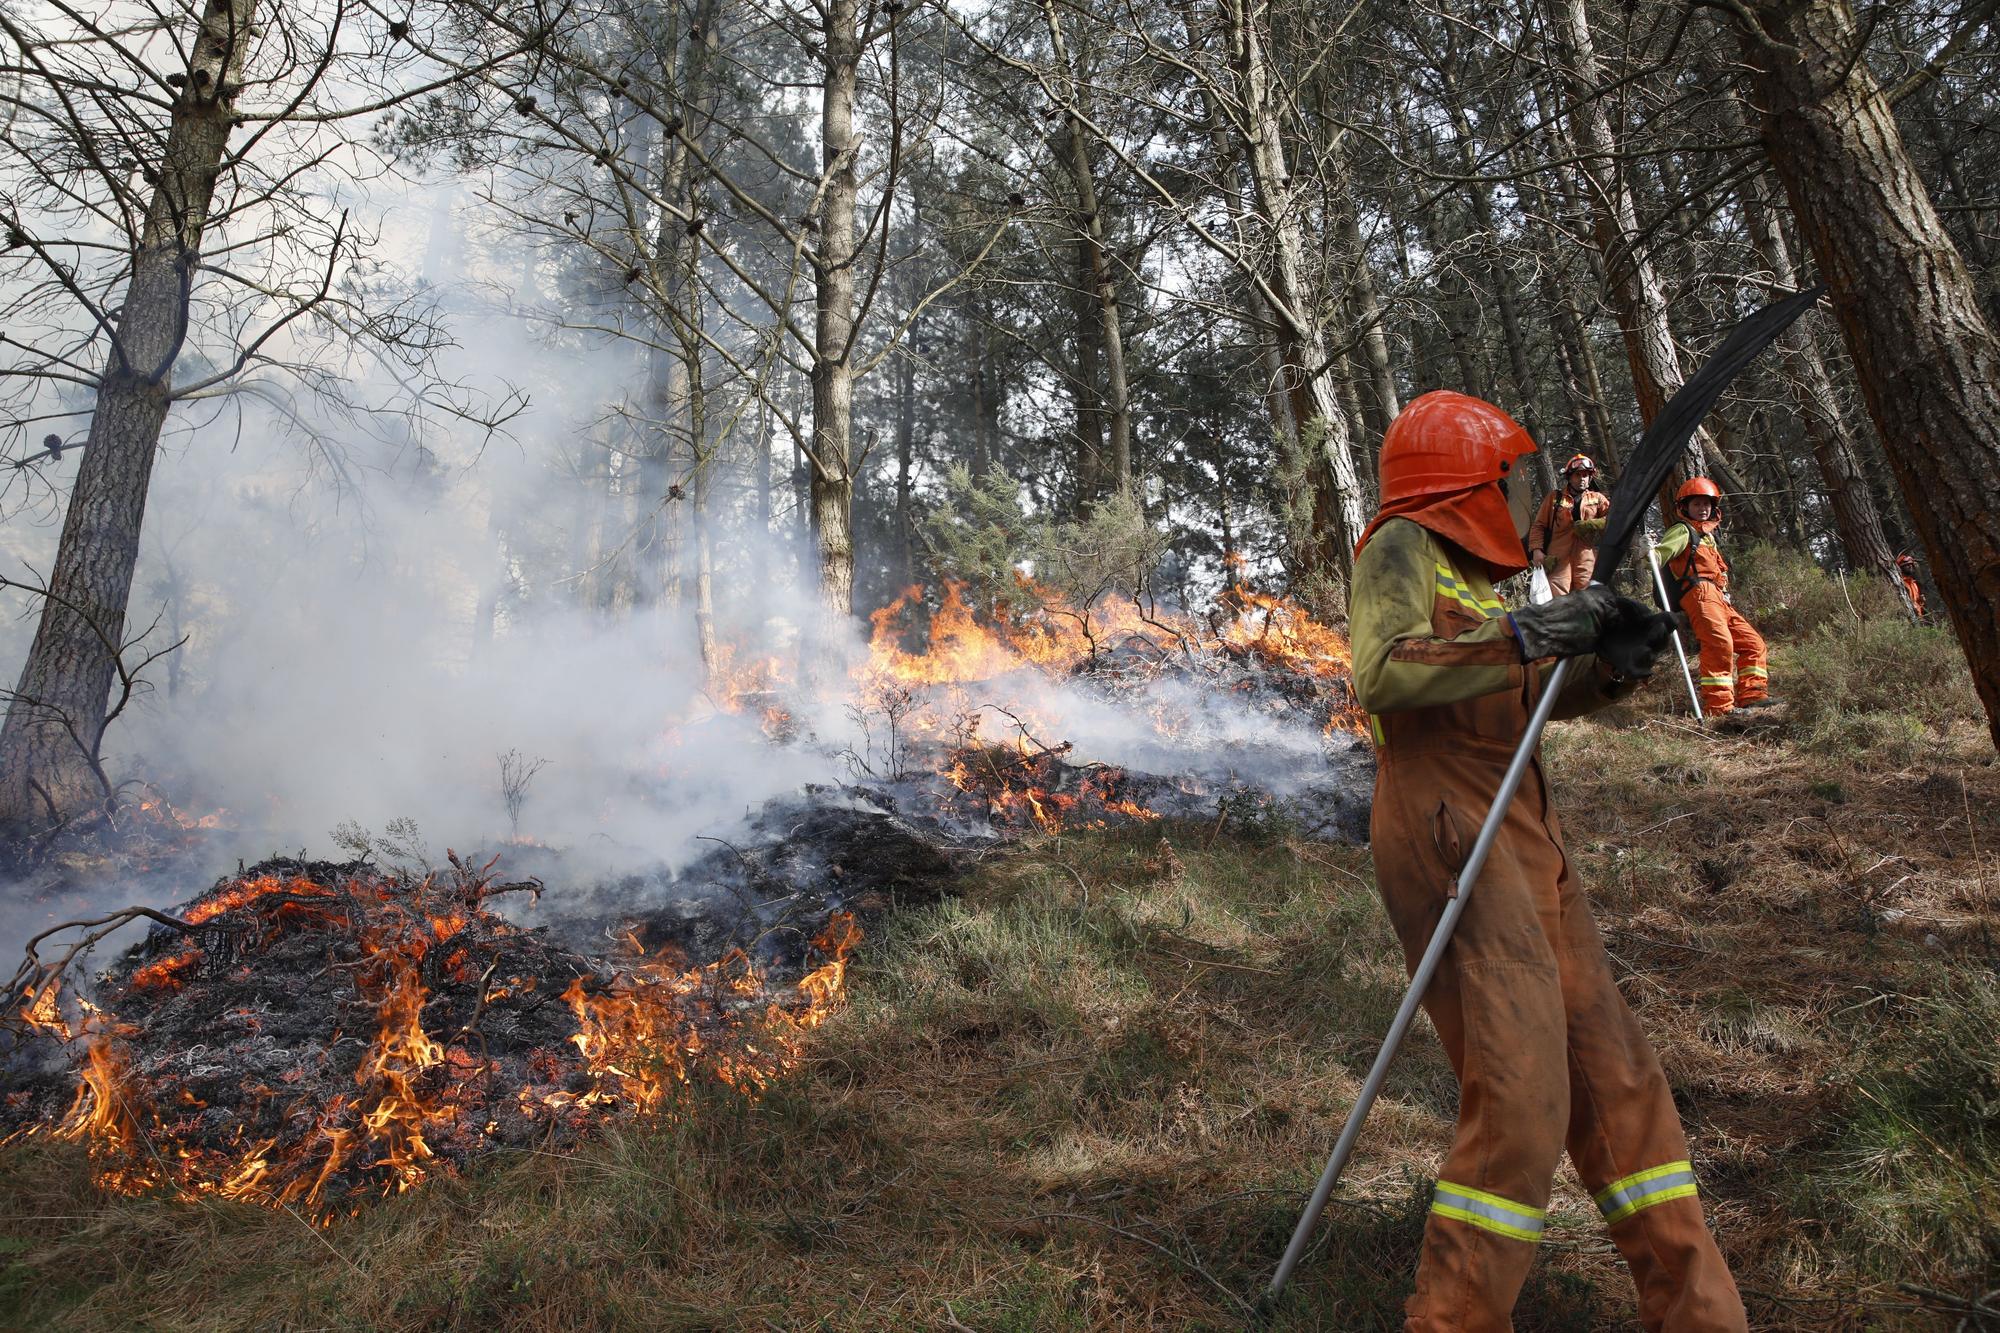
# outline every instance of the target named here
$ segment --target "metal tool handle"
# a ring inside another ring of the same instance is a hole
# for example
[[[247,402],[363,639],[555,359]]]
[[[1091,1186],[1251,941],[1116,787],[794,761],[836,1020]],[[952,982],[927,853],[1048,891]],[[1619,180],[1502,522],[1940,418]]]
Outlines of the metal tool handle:
[[[1551,670],[1470,853],[1457,878],[1456,887],[1413,974],[1412,981],[1323,1172],[1268,1289],[1267,1299],[1281,1294],[1308,1245],[1312,1231],[1352,1151],[1360,1131],[1445,950],[1533,756],[1568,674],[1572,659],[1563,659]]]
[[[1688,692],[1695,718],[1699,721],[1704,720],[1704,713],[1684,647],[1677,628],[1672,637],[1676,653]],[[1660,566],[1652,546],[1648,541],[1647,556],[1662,609],[1666,609],[1671,605]]]

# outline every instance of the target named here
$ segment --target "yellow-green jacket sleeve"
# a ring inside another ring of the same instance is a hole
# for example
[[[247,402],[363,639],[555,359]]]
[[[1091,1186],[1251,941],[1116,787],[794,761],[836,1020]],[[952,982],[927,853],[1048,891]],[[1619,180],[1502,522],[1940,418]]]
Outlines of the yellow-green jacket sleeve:
[[[1363,709],[1376,714],[1448,704],[1522,686],[1524,666],[1511,624],[1502,614],[1448,639],[1433,634],[1433,608],[1443,550],[1424,528],[1405,519],[1384,523],[1357,558],[1350,602],[1350,624],[1355,694]]]
[[[1661,541],[1653,549],[1655,558],[1662,564],[1680,555],[1687,549],[1691,535],[1690,530],[1685,523],[1677,523],[1668,528]]]

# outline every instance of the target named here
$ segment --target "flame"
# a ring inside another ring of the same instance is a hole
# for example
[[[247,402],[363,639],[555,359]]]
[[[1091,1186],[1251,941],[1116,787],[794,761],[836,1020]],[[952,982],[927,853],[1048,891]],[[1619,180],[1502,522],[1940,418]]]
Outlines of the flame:
[[[844,990],[848,958],[862,938],[861,930],[852,913],[835,912],[813,941],[813,951],[828,960],[799,980],[797,989],[806,1001],[806,1008],[790,1019],[796,1026],[808,1030],[820,1026],[835,1009]]]
[[[62,1012],[58,994],[60,987],[59,979],[52,979],[21,1006],[22,1016],[30,1028],[65,1042],[72,1040],[74,1035]]]
[[[65,1139],[88,1139],[128,1153],[139,1145],[141,1137],[131,1101],[124,1091],[123,1064],[109,1035],[99,1029],[91,1035],[74,1102],[54,1131],[54,1137]]]
[[[872,614],[868,657],[854,674],[863,683],[891,681],[909,686],[953,685],[992,681],[1029,668],[1057,678],[1074,672],[1120,644],[1143,643],[1160,659],[1185,650],[1264,663],[1339,687],[1338,696],[1350,699],[1351,653],[1344,634],[1317,621],[1296,601],[1233,584],[1222,599],[1222,614],[1204,623],[1186,614],[1161,608],[1147,609],[1135,600],[1102,599],[1081,613],[1052,591],[1023,577],[1019,580],[1035,610],[1010,616],[998,612],[981,620],[966,603],[962,584],[947,582],[920,650],[905,649],[906,623],[922,604],[925,589],[915,585]],[[1333,709],[1327,729],[1366,733],[1366,716],[1349,704]],[[1159,719],[1165,728],[1177,725],[1174,719]]]
[[[566,1091],[542,1095],[541,1102],[551,1108],[621,1103],[640,1113],[657,1112],[675,1090],[693,1081],[698,1058],[710,1050],[702,1031],[716,1016],[765,993],[764,977],[743,951],[734,949],[718,961],[695,968],[680,967],[670,956],[635,957],[611,984],[592,988],[582,976],[573,981],[561,997],[578,1019],[578,1032],[571,1038],[594,1085],[580,1096]],[[748,1040],[733,1051],[716,1051],[708,1067],[718,1082],[751,1096],[798,1061],[801,1050],[794,1034],[818,1028],[837,1007],[843,992],[848,957],[863,935],[852,913],[837,910],[812,942],[812,952],[825,960],[798,982],[796,1004],[773,1003],[766,1007],[763,1045]]]
[[[425,1017],[434,997],[425,976],[448,975],[465,985],[477,980],[476,948],[496,959],[495,938],[520,933],[460,886],[364,870],[331,887],[300,877],[251,876],[225,883],[185,912],[188,920],[241,917],[252,949],[288,931],[324,930],[331,950],[344,938],[357,942],[361,959],[351,972],[358,997],[372,1010],[372,1030],[352,1074],[352,1090],[313,1100],[303,1067],[275,1075],[286,1094],[259,1083],[241,1088],[246,1108],[284,1106],[281,1117],[244,1115],[228,1141],[218,1145],[204,1102],[178,1080],[179,1061],[135,1075],[125,1043],[140,1030],[72,995],[80,1020],[69,1020],[56,981],[22,997],[16,1012],[33,1030],[62,1042],[81,1042],[76,1089],[65,1111],[22,1132],[87,1144],[101,1188],[126,1194],[160,1188],[302,1209],[317,1223],[330,1222],[349,1195],[401,1193],[454,1166],[457,1153],[496,1129],[485,1091],[486,1058]],[[613,976],[576,978],[561,997],[576,1021],[567,1049],[531,1049],[523,1062],[535,1080],[516,1094],[521,1112],[581,1129],[585,1118],[655,1114],[667,1109],[677,1090],[704,1076],[751,1097],[801,1058],[800,1034],[818,1026],[840,1001],[847,957],[862,935],[851,915],[837,912],[811,945],[814,967],[790,996],[775,996],[759,968],[741,950],[699,968],[664,954],[648,957],[631,935]],[[167,995],[197,981],[203,951],[191,945],[106,983],[108,1003]],[[480,1007],[540,989],[545,979],[517,973],[483,991]],[[232,1010],[225,1020],[255,1031],[257,1014]],[[425,964],[432,951],[447,944],[443,967]]]
[[[153,989],[176,990],[186,983],[184,974],[193,969],[204,956],[199,948],[191,947],[177,954],[171,955],[138,969],[132,974],[129,984],[135,990]]]
[[[757,707],[761,727],[766,736],[776,739],[787,735],[793,723],[789,710],[775,700],[777,695],[793,683],[793,676],[781,656],[773,653],[745,655],[741,645],[725,642],[717,645],[716,654],[708,669],[709,694],[718,709],[726,713],[743,713],[754,703]]]
[[[202,816],[192,816],[174,806],[163,798],[155,796],[140,800],[137,809],[156,820],[182,830],[211,830],[221,828],[230,811],[220,810]]]
[[[206,897],[189,908],[184,919],[194,924],[206,922],[223,914],[249,905],[259,898],[276,895],[286,895],[292,898],[323,898],[331,901],[333,896],[329,890],[307,879],[297,877],[281,880],[273,876],[261,876],[235,881],[226,888]],[[289,907],[304,907],[308,905],[287,901],[276,905],[280,912]]]

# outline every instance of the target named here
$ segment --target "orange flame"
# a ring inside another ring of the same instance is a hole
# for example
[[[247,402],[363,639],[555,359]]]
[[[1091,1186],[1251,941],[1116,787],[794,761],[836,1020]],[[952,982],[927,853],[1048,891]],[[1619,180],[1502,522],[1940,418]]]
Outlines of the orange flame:
[[[1030,667],[1052,676],[1068,675],[1110,647],[1141,640],[1162,657],[1188,650],[1257,660],[1333,684],[1351,679],[1351,654],[1344,634],[1317,621],[1296,601],[1233,585],[1221,601],[1229,616],[1206,623],[1164,608],[1144,609],[1137,601],[1106,598],[1080,613],[1052,591],[1024,578],[1020,583],[1039,609],[1020,615],[977,618],[965,600],[962,584],[947,583],[920,652],[904,648],[905,623],[922,601],[923,588],[913,586],[871,615],[869,655],[855,675],[863,682],[893,681],[916,687],[986,682]],[[1336,707],[1328,728],[1364,733],[1367,721],[1357,708]]]
[[[334,890],[305,879],[250,878],[223,886],[186,913],[200,921],[228,912],[252,913],[262,935],[317,923],[357,924],[363,959],[354,983],[374,1010],[374,1031],[354,1071],[354,1091],[287,1111],[283,1137],[237,1135],[222,1148],[198,1135],[200,1100],[162,1074],[132,1075],[120,1040],[137,1032],[74,996],[81,1024],[69,1022],[55,982],[24,998],[18,1013],[34,1028],[62,1041],[87,1039],[67,1111],[24,1132],[87,1143],[103,1189],[130,1193],[160,1187],[278,1206],[302,1203],[315,1222],[328,1222],[339,1195],[364,1186],[399,1193],[452,1166],[440,1149],[476,1141],[495,1127],[475,1096],[483,1064],[454,1037],[426,1026],[426,954],[448,940],[457,958],[476,923],[485,939],[517,929],[478,906],[446,905],[446,886],[363,873]],[[665,1108],[673,1091],[703,1073],[750,1097],[801,1057],[800,1033],[820,1024],[839,1002],[846,957],[861,936],[851,916],[840,912],[814,942],[820,960],[793,998],[764,1007],[766,980],[740,950],[704,967],[688,967],[638,950],[610,982],[592,990],[581,977],[562,996],[576,1018],[573,1056],[545,1048],[526,1053],[528,1066],[543,1083],[522,1090],[519,1106],[528,1113],[649,1114]],[[115,997],[185,985],[203,955],[197,945],[134,970]],[[509,994],[537,990],[542,978],[515,975],[487,990],[481,1007]],[[580,1094],[563,1088],[579,1066],[592,1085]],[[254,1099],[280,1095],[268,1086],[244,1089]],[[302,1070],[279,1074],[280,1084],[298,1084]],[[446,959],[445,973],[475,966]],[[253,1014],[234,1019],[254,1027]]]

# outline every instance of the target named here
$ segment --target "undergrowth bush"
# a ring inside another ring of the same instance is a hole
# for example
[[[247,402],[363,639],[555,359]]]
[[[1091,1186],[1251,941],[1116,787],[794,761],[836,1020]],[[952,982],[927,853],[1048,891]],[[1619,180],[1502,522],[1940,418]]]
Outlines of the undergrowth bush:
[[[1883,1274],[1905,1271],[1911,1254],[1922,1254],[1951,1271],[1980,1275],[1974,1289],[1989,1287],[2000,1258],[2000,1205],[1995,1202],[1992,1183],[2000,1176],[2000,987],[1989,974],[1947,973],[1930,994],[1909,1001],[1908,1024],[1871,1052],[1870,1069],[1860,1075],[1834,1138],[1831,1166],[1800,1179],[1804,1215],[1821,1219]]]
[[[1732,590],[1737,606],[1778,649],[1774,677],[1779,694],[1791,702],[1789,728],[1794,738],[1815,751],[1879,763],[1902,764],[1917,758],[1952,723],[1982,717],[1963,654],[1951,633],[1939,627],[1912,625],[1887,578],[1865,575],[1833,576],[1802,552],[1760,543],[1742,552],[1732,567]]]
[[[1823,752],[1875,753],[1892,762],[1906,762],[1919,754],[1933,736],[1957,720],[1977,721],[1983,715],[1957,640],[1944,630],[1891,617],[1823,626],[1785,653],[1783,693],[1792,700],[1790,726],[1797,739]]]
[[[1732,594],[1738,607],[1767,637],[1796,638],[1833,625],[1853,626],[1857,620],[1892,619],[1906,622],[1900,601],[1885,576],[1847,574],[1844,580],[1828,573],[1808,555],[1796,550],[1759,542],[1733,555],[1730,580]]]

